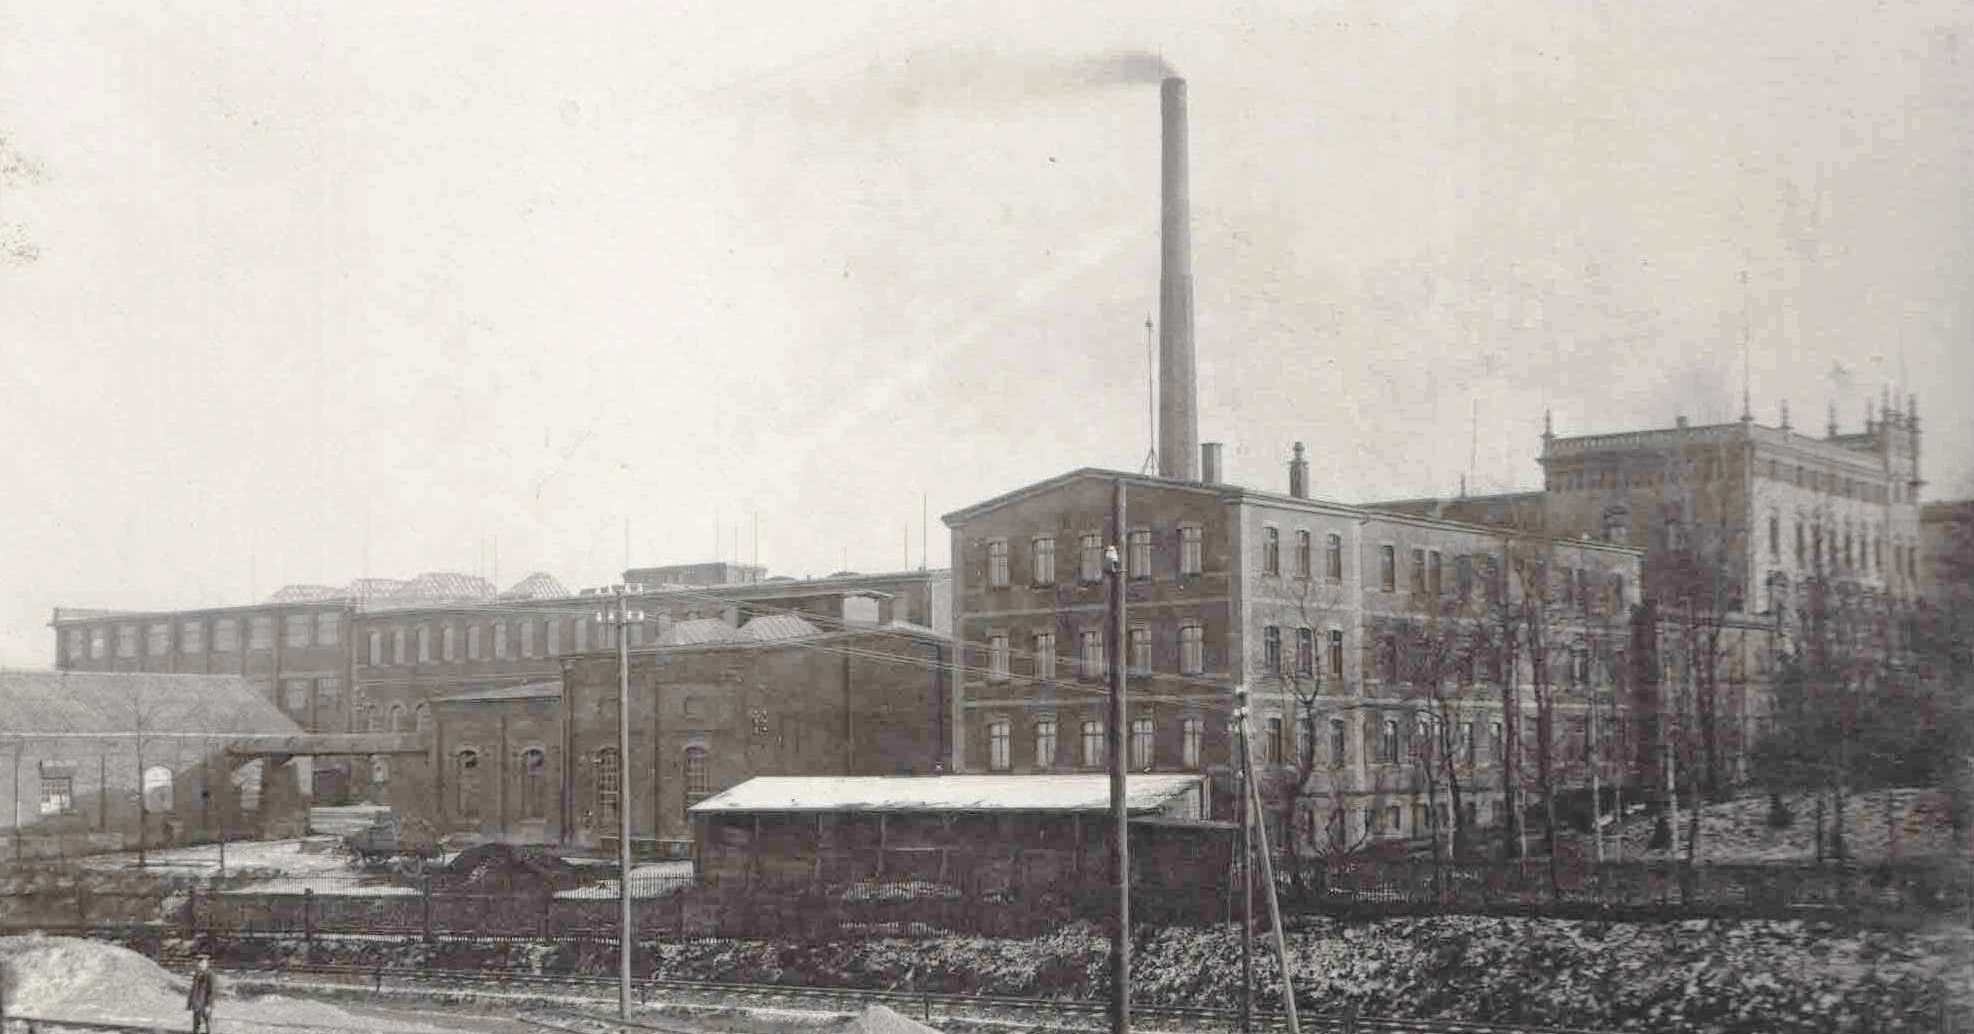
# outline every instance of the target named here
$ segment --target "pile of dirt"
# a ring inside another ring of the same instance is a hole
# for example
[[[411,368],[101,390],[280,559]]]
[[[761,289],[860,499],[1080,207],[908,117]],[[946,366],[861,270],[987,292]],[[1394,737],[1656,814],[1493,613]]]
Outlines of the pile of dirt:
[[[533,895],[558,892],[583,885],[586,881],[582,872],[547,847],[493,843],[467,848],[434,875],[433,890],[456,893]]]
[[[910,1019],[880,1004],[873,1004],[851,1020],[842,1030],[842,1034],[942,1034],[937,1029]]]

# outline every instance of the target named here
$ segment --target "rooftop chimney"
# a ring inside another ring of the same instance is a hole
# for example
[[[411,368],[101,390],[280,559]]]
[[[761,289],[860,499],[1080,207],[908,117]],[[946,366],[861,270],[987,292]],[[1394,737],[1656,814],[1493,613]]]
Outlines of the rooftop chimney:
[[[1678,415],[1676,418],[1676,428],[1687,428],[1689,424],[1688,418],[1684,415]]]
[[[1161,83],[1162,137],[1162,195],[1159,354],[1159,472],[1162,477],[1191,481],[1197,479],[1198,437],[1192,278],[1190,262],[1190,220],[1186,96],[1185,80],[1172,76]]]
[[[1218,442],[1202,442],[1201,447],[1201,482],[1208,484],[1223,484],[1222,469],[1222,444]]]
[[[1289,465],[1289,492],[1292,497],[1300,499],[1308,499],[1308,464],[1303,443],[1295,442],[1293,449],[1293,455]]]

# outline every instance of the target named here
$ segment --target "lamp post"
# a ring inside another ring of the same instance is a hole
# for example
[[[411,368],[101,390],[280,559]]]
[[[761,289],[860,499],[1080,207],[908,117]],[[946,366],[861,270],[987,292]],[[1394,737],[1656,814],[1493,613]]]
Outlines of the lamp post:
[[[1112,874],[1115,884],[1117,911],[1111,946],[1111,1023],[1113,1034],[1127,1034],[1129,1027],[1130,955],[1129,865],[1126,733],[1127,712],[1124,673],[1125,574],[1118,547],[1125,535],[1125,484],[1121,478],[1113,486],[1111,542],[1103,554],[1104,572],[1109,587],[1105,641],[1109,690],[1109,716],[1107,735],[1110,804],[1113,822]]]

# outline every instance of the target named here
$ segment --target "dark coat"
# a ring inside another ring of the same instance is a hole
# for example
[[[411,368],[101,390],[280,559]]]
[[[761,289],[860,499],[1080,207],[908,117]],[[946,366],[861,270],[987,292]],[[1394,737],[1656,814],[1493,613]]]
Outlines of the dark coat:
[[[216,996],[216,987],[211,971],[200,971],[193,974],[187,1005],[188,1010],[199,1012],[209,1011]]]

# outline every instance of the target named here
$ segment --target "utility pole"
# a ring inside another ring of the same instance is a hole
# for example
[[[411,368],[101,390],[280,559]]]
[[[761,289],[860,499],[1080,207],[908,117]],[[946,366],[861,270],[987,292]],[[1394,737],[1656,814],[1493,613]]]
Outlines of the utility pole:
[[[1112,1034],[1126,1034],[1129,1030],[1130,938],[1128,814],[1125,727],[1127,719],[1124,672],[1125,578],[1119,550],[1125,531],[1125,484],[1121,478],[1114,483],[1111,526],[1111,544],[1106,547],[1104,561],[1109,590],[1105,636],[1108,666],[1109,716],[1107,735],[1110,801],[1113,823],[1112,873],[1117,899],[1117,912],[1111,947],[1112,983]]]
[[[631,900],[631,810],[629,806],[630,706],[628,652],[628,627],[644,620],[644,612],[632,609],[630,597],[642,591],[641,585],[616,584],[603,591],[614,604],[596,612],[596,622],[615,626],[619,659],[619,731],[616,804],[619,822],[620,975],[619,1017],[627,1020],[630,1008],[633,931]]]
[[[1252,878],[1253,857],[1251,817],[1246,788],[1246,773],[1244,767],[1235,772],[1236,787],[1240,795],[1238,807],[1241,832],[1240,876],[1242,881],[1241,949],[1242,953],[1241,1028],[1244,1034],[1251,1031],[1253,980],[1252,938],[1253,883]],[[1238,723],[1234,729],[1237,743],[1243,734]]]
[[[1246,686],[1236,686],[1234,691],[1236,720],[1238,729],[1237,744],[1243,773],[1246,777],[1248,798],[1252,806],[1249,812],[1249,826],[1254,829],[1257,841],[1255,845],[1260,861],[1283,988],[1284,1008],[1290,1034],[1299,1034],[1299,1024],[1291,976],[1291,966],[1279,906],[1275,876],[1265,826],[1261,821],[1265,813],[1254,771],[1247,724],[1248,712]]]
[[[1592,811],[1595,861],[1600,865],[1605,861],[1604,834],[1602,822],[1599,738],[1598,692],[1593,685],[1591,691],[1587,754],[1592,786]]]

